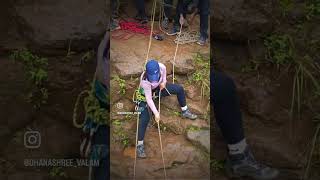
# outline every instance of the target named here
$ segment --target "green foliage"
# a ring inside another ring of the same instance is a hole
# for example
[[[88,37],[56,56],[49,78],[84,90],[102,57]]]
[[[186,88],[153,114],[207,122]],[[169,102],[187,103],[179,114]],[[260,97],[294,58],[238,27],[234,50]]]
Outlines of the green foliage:
[[[129,143],[130,143],[129,139],[129,135],[124,130],[122,126],[123,123],[119,120],[114,120],[112,123],[113,127],[113,129],[112,127],[116,140],[117,141],[121,142],[124,147],[128,147]]]
[[[65,173],[63,168],[61,167],[54,167],[50,169],[49,176],[52,178],[57,178],[59,177],[66,178],[68,177],[66,173]]]
[[[257,72],[259,68],[262,63],[261,61],[251,60],[250,61],[250,62],[241,67],[241,72],[244,73]]]
[[[197,131],[201,130],[201,128],[196,126],[191,125],[187,127],[187,131]]]
[[[267,36],[264,41],[264,44],[267,49],[267,53],[266,58],[268,60],[272,63],[276,65],[278,67],[282,65],[286,65],[292,62],[293,54],[292,45],[291,41],[292,43],[291,37],[287,34],[272,34],[274,35]]]
[[[119,93],[123,95],[126,93],[126,81],[125,80],[120,78],[119,76],[115,76],[114,79],[117,81],[120,88]]]
[[[299,115],[300,115],[303,96],[304,92],[308,85],[315,90],[320,88],[319,82],[317,78],[320,74],[320,70],[319,66],[309,54],[313,54],[319,47],[315,46],[308,46],[303,54],[297,49],[293,39],[289,34],[275,34],[269,36],[265,39],[264,43],[267,49],[266,59],[270,62],[278,67],[278,68],[286,66],[286,67],[290,67],[294,74],[294,79],[293,83],[292,94],[291,113],[293,113],[296,109]],[[317,42],[313,42],[313,44],[317,44]]]
[[[191,79],[189,76],[189,82],[190,84],[195,83],[201,87],[201,96],[202,98],[206,97],[210,97],[210,62],[209,58],[199,53],[197,53],[194,58],[194,59],[196,66],[196,71],[192,74]]]
[[[109,113],[106,109],[101,107],[98,99],[97,99],[95,95],[95,91],[91,91],[88,96],[84,98],[84,106],[87,117],[91,119],[96,123],[101,124],[108,124],[109,117]]]
[[[211,159],[210,162],[210,164],[211,168],[215,170],[216,171],[220,171],[224,169],[224,163],[226,162],[222,161],[219,161],[215,159]]]
[[[280,6],[282,11],[282,15],[285,16],[287,15],[289,11],[293,8],[293,4],[294,5],[292,0],[279,0]]]
[[[46,58],[42,58],[36,55],[32,54],[29,50],[25,49],[21,49],[23,50],[17,50],[13,51],[10,57],[15,61],[21,62],[24,66],[25,71],[27,72],[28,78],[32,86],[32,89],[28,96],[28,100],[32,103],[34,108],[38,109],[40,108],[42,104],[46,104],[47,103],[48,95],[48,91],[45,86],[46,81],[47,82],[48,78],[48,74],[47,70],[48,66],[48,61]]]
[[[306,16],[307,20],[310,20],[315,17],[320,15],[320,0],[309,0],[306,4],[306,12],[307,12]]]
[[[81,56],[81,61],[86,63],[87,62],[93,58],[94,57],[94,53],[96,53],[92,50],[90,51],[88,51]]]

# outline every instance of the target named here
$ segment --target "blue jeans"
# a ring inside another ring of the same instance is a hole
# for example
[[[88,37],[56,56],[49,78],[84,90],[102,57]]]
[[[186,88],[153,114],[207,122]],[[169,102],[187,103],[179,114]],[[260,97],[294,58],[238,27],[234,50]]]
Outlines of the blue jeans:
[[[139,105],[139,112],[141,112],[141,114],[139,116],[139,123],[138,136],[138,140],[140,141],[144,139],[146,129],[150,120],[150,117],[151,109],[149,114],[149,109],[146,102],[140,102]],[[167,84],[166,87],[170,94],[164,89],[161,92],[161,97],[170,96],[168,95],[173,94],[177,95],[177,97],[180,107],[182,107],[186,106],[186,101],[185,94],[184,90],[182,86],[177,84]],[[160,95],[159,94],[159,87],[152,91],[156,93],[156,96]]]

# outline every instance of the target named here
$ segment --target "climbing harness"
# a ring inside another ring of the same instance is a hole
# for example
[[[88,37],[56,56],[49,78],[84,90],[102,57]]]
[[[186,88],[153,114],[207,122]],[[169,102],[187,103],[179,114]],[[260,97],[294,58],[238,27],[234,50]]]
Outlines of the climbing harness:
[[[74,109],[73,118],[73,123],[76,128],[82,128],[84,135],[81,142],[80,149],[80,153],[82,157],[88,158],[91,160],[100,160],[107,157],[108,150],[108,146],[103,144],[96,144],[92,145],[92,140],[94,135],[98,129],[102,125],[107,125],[108,118],[107,107],[108,98],[106,94],[107,90],[96,78],[96,72],[95,72],[91,87],[91,90],[85,90],[80,93],[77,98]],[[77,111],[80,104],[80,100],[86,93],[88,96],[84,98],[83,102],[84,108],[86,112],[85,118],[83,123],[79,124],[76,120],[77,120]],[[89,172],[88,179],[91,180],[92,178],[92,166],[90,162],[89,168]]]

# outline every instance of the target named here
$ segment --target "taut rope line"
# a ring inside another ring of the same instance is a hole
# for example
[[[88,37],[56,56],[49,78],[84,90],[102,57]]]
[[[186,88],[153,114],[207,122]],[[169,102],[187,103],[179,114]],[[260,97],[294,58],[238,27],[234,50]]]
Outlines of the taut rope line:
[[[160,118],[158,122],[157,121],[158,129],[159,139],[160,143],[161,153],[163,165],[164,171],[164,176],[166,180],[166,171],[164,158],[163,151],[162,142],[160,128]],[[159,113],[160,115],[160,105],[161,93],[161,89],[159,92],[159,108],[158,106]]]

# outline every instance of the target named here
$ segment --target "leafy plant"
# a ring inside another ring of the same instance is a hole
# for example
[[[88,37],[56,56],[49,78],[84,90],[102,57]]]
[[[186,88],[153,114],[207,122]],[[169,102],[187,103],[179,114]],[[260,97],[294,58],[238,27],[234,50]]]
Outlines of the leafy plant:
[[[196,66],[196,72],[195,72],[192,74],[191,79],[189,77],[190,84],[193,82],[201,86],[201,96],[202,98],[206,97],[210,97],[210,60],[201,54],[199,53],[197,53],[194,58]]]
[[[241,72],[243,73],[247,73],[254,72],[258,71],[259,68],[262,63],[261,61],[252,60],[251,59],[249,63],[244,65],[243,67],[242,65]]]
[[[320,15],[320,0],[309,0],[306,4],[306,9],[307,13],[306,16],[307,20],[310,20],[315,17]]]
[[[88,51],[81,56],[81,61],[83,62],[87,62],[91,59],[92,59],[94,55],[94,51],[92,50],[90,51]]]
[[[10,57],[15,61],[21,62],[24,66],[24,68],[28,74],[28,78],[32,86],[32,89],[28,96],[30,102],[33,103],[33,107],[37,109],[39,109],[40,108],[42,104],[46,104],[47,103],[48,95],[48,91],[45,86],[46,81],[47,82],[48,78],[48,74],[47,69],[48,65],[48,61],[46,58],[42,58],[36,55],[32,54],[29,50],[25,49],[21,49],[23,50],[17,50],[13,51]]]
[[[292,0],[279,0],[280,6],[282,10],[282,15],[285,16],[289,13],[288,12],[292,9],[294,4],[293,4]]]
[[[119,76],[115,76],[114,79],[117,81],[120,88],[119,93],[123,95],[126,93],[126,81],[125,80],[120,78]]]
[[[187,129],[189,131],[198,131],[202,128],[196,126],[190,125],[192,126],[188,126]]]
[[[220,171],[224,169],[224,161],[219,161],[215,159],[211,159],[210,162],[210,164],[211,168],[212,168],[216,171]]]
[[[122,126],[122,122],[119,120],[114,120],[112,123],[112,124],[114,128],[113,127],[114,134],[116,138],[117,141],[121,142],[124,147],[127,147],[129,144],[130,143],[128,134],[125,132]]]
[[[281,65],[286,65],[292,62],[293,53],[292,46],[291,47],[292,43],[291,37],[287,34],[272,34],[274,35],[267,36],[264,41],[264,44],[267,49],[266,60],[267,60],[276,65],[277,65],[278,69]]]
[[[63,178],[67,178],[67,175],[64,171],[62,167],[54,167],[50,170],[49,174],[51,178],[61,177]]]

